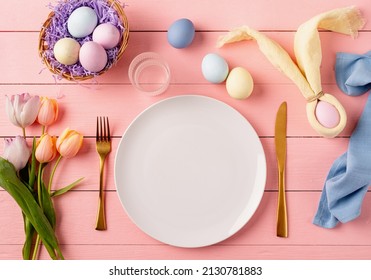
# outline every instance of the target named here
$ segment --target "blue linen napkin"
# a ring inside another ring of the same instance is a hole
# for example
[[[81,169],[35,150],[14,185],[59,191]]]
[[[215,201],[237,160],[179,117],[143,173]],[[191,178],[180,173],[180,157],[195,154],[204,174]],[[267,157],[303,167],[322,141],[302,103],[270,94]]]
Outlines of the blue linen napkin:
[[[371,182],[371,95],[369,95],[363,112],[354,131],[351,136],[349,142],[348,149],[345,153],[335,160],[327,176],[319,203],[318,209],[313,221],[314,224],[325,228],[334,228],[339,222],[345,223],[355,219],[360,215],[362,203],[365,195]],[[363,94],[371,89],[371,50],[363,55],[347,53],[337,53],[335,69],[337,86],[346,94],[352,96],[357,96]]]

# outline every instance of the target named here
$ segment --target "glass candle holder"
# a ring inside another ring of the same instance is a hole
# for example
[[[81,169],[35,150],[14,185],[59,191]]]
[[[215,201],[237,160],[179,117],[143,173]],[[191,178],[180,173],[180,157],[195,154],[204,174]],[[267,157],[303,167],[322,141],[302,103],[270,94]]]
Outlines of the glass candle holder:
[[[130,81],[135,88],[140,92],[151,96],[155,96],[165,92],[169,85],[170,81],[170,69],[168,64],[159,54],[152,52],[145,52],[136,56],[132,61],[129,67],[128,73]]]

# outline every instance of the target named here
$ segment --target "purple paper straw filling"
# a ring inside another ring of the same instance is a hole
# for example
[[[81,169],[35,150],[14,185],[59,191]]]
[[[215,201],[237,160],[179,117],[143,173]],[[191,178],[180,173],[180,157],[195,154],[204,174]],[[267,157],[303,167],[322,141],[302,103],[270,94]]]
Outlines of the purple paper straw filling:
[[[98,17],[98,24],[106,23],[109,22],[118,28],[121,34],[126,30],[115,9],[105,0],[68,0],[70,1],[60,0],[55,6],[49,4],[50,9],[54,12],[54,15],[50,22],[49,26],[45,30],[44,40],[49,48],[43,52],[43,57],[48,61],[52,68],[60,70],[62,74],[65,73],[69,73],[72,77],[79,76],[88,76],[90,75],[97,76],[98,73],[88,71],[82,67],[82,65],[78,62],[73,65],[65,65],[60,63],[55,59],[53,51],[54,46],[59,39],[67,37],[72,38],[67,29],[67,21],[72,12],[79,7],[86,6],[94,9]],[[120,45],[107,51],[108,61],[106,67],[101,71],[108,69],[117,62],[117,57]],[[92,35],[82,38],[74,38],[82,46],[83,43],[92,40]]]

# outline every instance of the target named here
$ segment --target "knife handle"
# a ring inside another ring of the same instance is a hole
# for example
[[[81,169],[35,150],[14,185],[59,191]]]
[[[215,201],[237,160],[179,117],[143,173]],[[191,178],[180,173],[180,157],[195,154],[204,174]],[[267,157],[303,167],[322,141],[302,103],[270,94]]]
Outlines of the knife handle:
[[[285,187],[284,172],[283,170],[279,170],[279,179],[278,198],[277,219],[277,236],[280,237],[288,237],[287,215],[286,203],[285,194]]]

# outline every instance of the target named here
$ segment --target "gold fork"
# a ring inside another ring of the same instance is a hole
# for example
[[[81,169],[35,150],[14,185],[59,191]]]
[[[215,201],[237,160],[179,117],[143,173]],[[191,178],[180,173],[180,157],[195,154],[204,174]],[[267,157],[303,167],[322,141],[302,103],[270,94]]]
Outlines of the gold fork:
[[[96,145],[96,148],[100,158],[100,175],[99,192],[98,211],[96,225],[96,230],[106,230],[105,206],[104,187],[103,181],[104,165],[106,157],[111,151],[111,140],[109,124],[108,117],[97,117]]]

